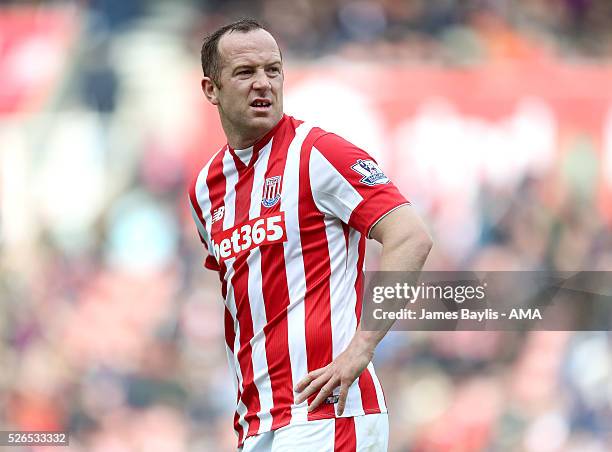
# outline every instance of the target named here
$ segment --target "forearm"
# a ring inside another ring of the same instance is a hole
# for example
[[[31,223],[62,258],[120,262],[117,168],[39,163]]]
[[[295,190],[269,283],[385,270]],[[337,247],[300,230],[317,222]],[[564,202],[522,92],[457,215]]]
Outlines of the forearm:
[[[298,405],[313,394],[318,393],[309,406],[309,412],[317,408],[334,389],[340,386],[337,413],[340,417],[343,413],[350,386],[372,360],[376,346],[392,326],[393,321],[385,321],[381,324],[375,324],[370,331],[364,331],[360,325],[347,348],[325,367],[311,371],[296,385],[295,390],[300,395],[295,399]],[[385,276],[398,271],[417,279],[417,275],[423,266],[432,245],[431,240],[418,216],[406,205],[393,211],[384,217],[372,228],[371,237],[383,244],[383,248],[379,275]]]
[[[405,241],[400,244],[392,243],[383,246],[379,269],[380,272],[405,272],[411,283],[416,283],[418,273],[422,268],[426,260],[432,245],[431,239],[427,236],[419,236]],[[376,322],[376,326],[372,330],[364,331],[361,324],[358,327],[352,341],[354,347],[364,352],[373,355],[374,350],[395,322],[395,320],[385,318]],[[384,284],[384,273],[380,273],[382,281],[375,282],[375,284]]]

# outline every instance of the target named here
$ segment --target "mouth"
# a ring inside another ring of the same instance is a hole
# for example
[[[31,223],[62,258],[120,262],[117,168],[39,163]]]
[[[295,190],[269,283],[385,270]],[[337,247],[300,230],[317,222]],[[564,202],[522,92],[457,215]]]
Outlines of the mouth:
[[[258,99],[253,100],[250,105],[251,107],[258,111],[266,111],[271,108],[272,103],[270,100],[261,98],[256,98]]]

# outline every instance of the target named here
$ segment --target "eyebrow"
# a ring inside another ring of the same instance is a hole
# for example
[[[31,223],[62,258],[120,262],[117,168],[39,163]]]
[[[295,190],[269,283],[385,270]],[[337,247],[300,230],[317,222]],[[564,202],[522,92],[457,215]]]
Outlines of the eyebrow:
[[[251,69],[255,66],[254,65],[248,64],[240,64],[240,65],[233,68],[232,72],[235,72],[239,70],[246,69]]]
[[[232,69],[232,73],[242,69],[251,69],[258,65],[254,64],[246,63],[242,63]],[[264,67],[268,67],[278,65],[282,65],[282,61],[280,60],[276,60],[272,62],[265,64]]]

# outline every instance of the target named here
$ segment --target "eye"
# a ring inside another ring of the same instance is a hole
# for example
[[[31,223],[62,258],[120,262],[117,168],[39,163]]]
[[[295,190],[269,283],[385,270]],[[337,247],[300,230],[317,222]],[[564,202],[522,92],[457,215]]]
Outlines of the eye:
[[[246,76],[251,74],[252,72],[252,70],[250,69],[242,69],[238,71],[237,70],[236,75],[241,76]]]

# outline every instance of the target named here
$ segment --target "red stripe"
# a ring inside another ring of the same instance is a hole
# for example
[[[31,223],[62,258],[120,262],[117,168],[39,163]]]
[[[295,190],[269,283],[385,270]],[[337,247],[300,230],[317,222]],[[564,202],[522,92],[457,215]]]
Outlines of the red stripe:
[[[227,346],[232,350],[234,345],[235,337],[234,324],[234,320],[229,310],[225,306],[224,311],[224,318],[225,338]]]
[[[206,183],[208,190],[208,196],[211,203],[210,212],[213,212],[224,205],[224,199],[226,191],[226,181],[223,172],[223,158],[227,148],[219,152],[211,164],[206,179]],[[225,318],[225,333],[226,341],[233,352],[234,341],[235,333],[233,324],[229,326]],[[222,295],[225,301],[227,290],[227,285],[224,276],[227,270],[226,266],[222,264],[219,269],[219,277],[222,284]],[[211,225],[211,235],[222,231],[222,221],[217,221]],[[197,212],[199,217],[203,219],[199,204]],[[213,257],[209,256],[207,260],[211,259],[216,263]]]
[[[268,369],[271,382],[273,405],[271,412],[272,418],[272,430],[288,424],[291,419],[291,407],[294,401],[288,339],[287,307],[289,303],[289,294],[287,282],[283,243],[261,247],[262,289],[267,321],[264,330],[266,339],[265,343]],[[271,189],[265,186],[265,178],[284,175],[288,148],[295,135],[295,130],[288,123],[275,134],[264,180],[263,192],[271,194]],[[261,206],[261,216],[280,212],[282,200],[275,205],[269,208]],[[258,197],[254,202],[261,202]]]
[[[348,254],[349,246],[349,238],[350,230],[349,226],[345,223],[342,223],[342,227],[344,235],[345,241],[345,245],[347,254]]]
[[[362,373],[359,378],[358,382],[361,394],[362,405],[365,413],[368,414],[380,413],[381,411],[378,403],[375,386],[373,380],[373,378],[367,367]]]
[[[254,334],[250,305],[248,295],[248,284],[249,270],[247,262],[248,254],[241,254],[234,261],[234,274],[232,278],[238,321],[240,330],[238,358],[243,377],[243,390],[242,399],[247,409],[245,419],[249,425],[247,436],[257,434],[260,422],[257,414],[260,410],[260,403],[258,390],[254,382],[254,377],[252,357],[252,348],[250,342]],[[234,224],[239,224],[249,220],[249,214],[254,172],[253,167],[249,166],[240,172],[238,181],[235,188],[236,199]]]
[[[208,195],[211,203],[210,212],[213,212],[224,205],[224,199],[226,191],[226,181],[223,172],[223,158],[227,149],[225,147],[214,159],[211,163],[206,179],[206,183],[208,190]],[[222,293],[224,300],[226,293],[226,285],[224,277],[227,269],[225,265],[221,265],[219,271],[219,276],[222,283]],[[222,221],[217,221],[211,225],[211,236],[222,230]],[[198,215],[203,214],[199,210]],[[233,350],[233,344],[229,347]],[[226,330],[226,335],[229,333]],[[233,335],[233,327],[232,332]]]
[[[365,251],[366,246],[365,241],[365,236],[361,234],[358,245],[358,259],[356,271],[357,271],[357,275],[355,283],[356,298],[355,313],[358,326],[359,325],[361,317],[362,306],[363,302],[363,284],[364,272],[363,274]]]
[[[371,373],[366,368],[358,379],[358,384],[360,389],[361,395],[362,406],[365,412],[369,414],[381,412],[377,399],[376,390]],[[356,300],[355,313],[358,325],[360,323],[363,299],[363,265],[365,254],[365,236],[361,234],[358,247],[357,277],[355,282]]]
[[[233,355],[234,343],[235,339],[234,320],[229,310],[225,306],[224,313],[224,323],[225,337],[226,343]],[[239,422],[239,417],[237,408],[234,413],[234,418],[233,420],[235,429],[238,434],[238,443],[242,444],[244,433],[243,429]],[[236,402],[236,407],[240,401],[241,393],[239,385],[237,389]]]
[[[334,452],[356,452],[356,437],[354,419],[353,417],[346,417],[344,418],[335,418],[335,425]]]
[[[324,367],[332,361],[332,340],[330,294],[330,279],[331,271],[329,253],[324,251],[328,249],[324,221],[324,216],[317,208],[313,199],[310,182],[309,171],[309,164],[312,147],[314,142],[323,132],[319,129],[313,129],[306,138],[302,146],[299,173],[300,188],[298,214],[306,283],[306,291],[304,300],[305,310],[305,337],[308,372]],[[334,404],[322,404],[315,410],[307,414],[309,420],[335,417]],[[309,399],[310,404],[317,394],[313,394]]]
[[[226,147],[217,155],[211,163],[207,176],[206,181],[209,193],[209,198],[211,202],[210,212],[213,212],[220,207],[224,206],[224,199],[227,187],[225,177],[223,171],[223,158],[227,149]],[[234,352],[235,332],[234,319],[226,306],[224,316],[224,328],[225,340],[233,354]],[[224,263],[220,267],[219,277],[222,283],[222,295],[225,300],[227,291],[227,285],[224,277],[227,269]],[[239,440],[240,444],[244,437],[244,432],[242,427],[238,421],[239,418],[236,410],[234,417],[234,428],[238,434]],[[211,225],[211,235],[215,235],[223,230],[223,221],[217,221]],[[237,401],[240,399],[240,390],[238,390]],[[236,369],[237,373],[240,370]]]

